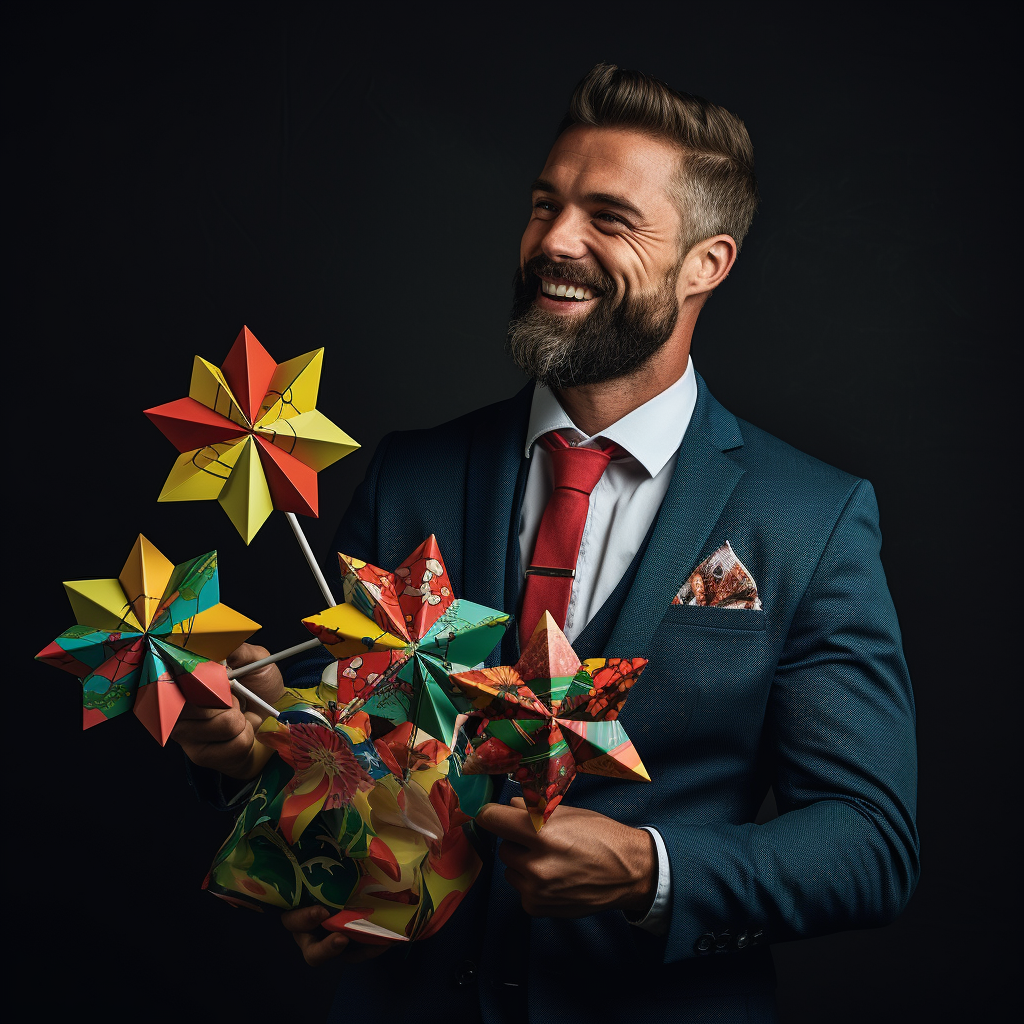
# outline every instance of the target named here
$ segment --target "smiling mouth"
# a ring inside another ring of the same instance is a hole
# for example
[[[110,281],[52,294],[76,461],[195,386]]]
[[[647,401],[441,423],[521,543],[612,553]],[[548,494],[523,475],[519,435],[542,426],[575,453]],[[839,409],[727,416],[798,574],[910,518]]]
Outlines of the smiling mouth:
[[[540,278],[540,287],[543,294],[549,298],[557,301],[572,302],[582,302],[601,297],[591,289],[582,285],[575,285],[563,283],[556,283]]]

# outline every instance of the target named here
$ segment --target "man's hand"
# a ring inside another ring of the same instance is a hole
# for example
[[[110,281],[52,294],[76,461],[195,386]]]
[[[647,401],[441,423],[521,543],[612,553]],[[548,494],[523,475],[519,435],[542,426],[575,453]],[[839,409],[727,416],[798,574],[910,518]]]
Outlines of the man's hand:
[[[322,922],[332,915],[332,911],[322,907],[307,907],[281,913],[281,922],[292,935],[308,965],[318,967],[337,957],[344,963],[356,963],[371,959],[386,951],[389,947],[385,945],[372,945],[359,942],[344,934],[328,931],[319,927]]]
[[[522,798],[514,798],[509,806],[486,804],[477,814],[475,823],[503,839],[498,852],[506,866],[505,879],[520,892],[524,911],[534,917],[579,917],[610,909],[619,909],[632,919],[643,917],[652,903],[657,883],[657,853],[651,833],[627,826],[596,812],[560,804],[539,833],[535,831]]]
[[[186,702],[171,737],[182,746],[191,762],[237,779],[250,779],[259,774],[260,765],[254,756],[255,733],[265,718],[257,710],[240,707],[238,696],[234,696],[231,709],[203,709]],[[241,677],[244,685],[268,703],[278,700],[284,692],[283,678],[275,663]],[[239,667],[268,656],[269,652],[265,648],[243,643],[227,659],[228,667]]]

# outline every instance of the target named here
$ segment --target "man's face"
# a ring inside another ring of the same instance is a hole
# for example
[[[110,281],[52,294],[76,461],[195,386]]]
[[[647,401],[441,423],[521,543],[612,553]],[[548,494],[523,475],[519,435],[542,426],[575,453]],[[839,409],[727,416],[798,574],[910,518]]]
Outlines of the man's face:
[[[626,130],[575,126],[559,136],[532,191],[532,215],[523,236],[507,345],[517,364],[534,379],[551,387],[570,387],[623,377],[641,367],[671,336],[679,313],[680,216],[672,194],[681,155],[672,144]]]

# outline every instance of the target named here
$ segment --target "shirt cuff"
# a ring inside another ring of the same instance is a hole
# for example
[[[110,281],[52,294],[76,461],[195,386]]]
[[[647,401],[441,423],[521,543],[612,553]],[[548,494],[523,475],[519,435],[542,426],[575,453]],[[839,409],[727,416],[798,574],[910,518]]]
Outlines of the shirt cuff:
[[[650,833],[654,840],[657,853],[657,886],[652,905],[644,916],[638,920],[627,919],[630,924],[656,935],[665,935],[669,930],[671,906],[671,873],[668,852],[663,839],[657,829],[651,826],[641,826],[642,829]]]

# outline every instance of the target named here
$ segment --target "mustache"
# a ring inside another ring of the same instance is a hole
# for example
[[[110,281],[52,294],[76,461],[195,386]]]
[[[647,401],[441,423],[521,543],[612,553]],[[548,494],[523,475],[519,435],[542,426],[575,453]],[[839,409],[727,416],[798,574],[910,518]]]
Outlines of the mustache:
[[[573,262],[557,262],[543,256],[535,256],[522,265],[518,273],[523,286],[529,286],[531,276],[559,278],[573,285],[581,285],[588,288],[597,295],[612,295],[615,291],[615,282],[598,268],[588,266]]]

